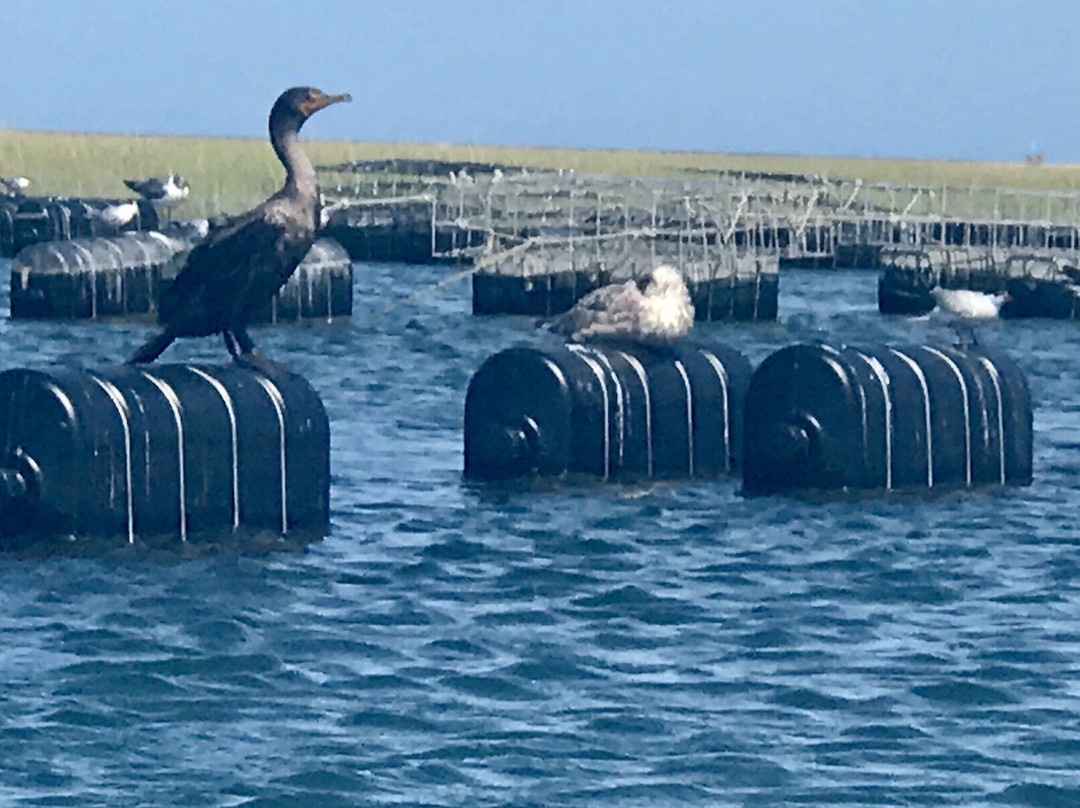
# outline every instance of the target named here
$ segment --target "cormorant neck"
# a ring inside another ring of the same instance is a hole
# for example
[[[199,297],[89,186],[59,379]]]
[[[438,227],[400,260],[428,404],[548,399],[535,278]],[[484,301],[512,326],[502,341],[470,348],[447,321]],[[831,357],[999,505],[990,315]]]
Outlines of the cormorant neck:
[[[310,161],[299,146],[298,133],[303,121],[292,117],[273,117],[270,122],[270,139],[276,154],[286,170],[285,193],[317,196],[318,190],[315,172]]]

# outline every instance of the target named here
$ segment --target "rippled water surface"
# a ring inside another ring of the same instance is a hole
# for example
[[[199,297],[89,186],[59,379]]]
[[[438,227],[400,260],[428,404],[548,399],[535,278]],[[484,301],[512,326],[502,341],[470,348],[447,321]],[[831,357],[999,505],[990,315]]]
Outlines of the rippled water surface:
[[[462,483],[461,419],[467,380],[487,355],[521,340],[542,341],[524,317],[470,317],[467,283],[456,284],[385,315],[377,312],[391,300],[444,277],[445,269],[358,264],[354,318],[349,323],[258,331],[259,346],[305,373],[323,397],[332,421],[333,521],[330,536],[301,553],[178,559],[0,559],[0,804],[24,806],[219,806],[1072,805],[1080,804],[1080,475],[1080,326],[1072,322],[995,322],[981,330],[982,342],[1007,349],[1028,373],[1036,406],[1035,484],[1027,488],[946,496],[815,503],[781,498],[743,499],[734,480],[713,480],[631,487],[599,484],[485,488]],[[874,274],[783,272],[779,323],[701,326],[695,339],[730,342],[757,361],[784,344],[811,337],[852,344],[953,339],[936,321],[881,317],[876,311]],[[146,326],[11,322],[0,319],[0,368],[47,361],[98,363],[126,356],[148,332]],[[165,358],[221,359],[219,341],[185,341]],[[7,262],[2,263],[0,313],[7,313]]]

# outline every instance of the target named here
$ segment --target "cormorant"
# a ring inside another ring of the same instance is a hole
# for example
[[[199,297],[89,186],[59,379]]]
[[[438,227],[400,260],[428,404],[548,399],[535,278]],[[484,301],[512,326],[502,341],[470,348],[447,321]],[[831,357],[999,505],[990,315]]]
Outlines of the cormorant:
[[[210,230],[208,237],[192,249],[179,274],[161,296],[158,320],[165,330],[141,346],[127,362],[141,363],[154,361],[177,337],[222,334],[227,348],[234,358],[256,366],[272,364],[256,350],[246,330],[251,317],[270,300],[298,266],[311,247],[320,224],[319,189],[314,168],[299,147],[297,135],[304,122],[317,111],[338,102],[351,100],[349,94],[329,95],[310,87],[297,87],[284,91],[274,103],[269,119],[270,144],[287,171],[284,187],[254,209]]]

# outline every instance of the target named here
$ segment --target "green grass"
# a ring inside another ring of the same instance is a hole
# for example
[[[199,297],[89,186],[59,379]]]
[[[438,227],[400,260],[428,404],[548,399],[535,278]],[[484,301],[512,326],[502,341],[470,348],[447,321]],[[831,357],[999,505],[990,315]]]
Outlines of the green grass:
[[[19,174],[33,179],[33,193],[118,197],[131,195],[121,181],[127,177],[163,176],[174,170],[184,174],[192,185],[191,197],[175,212],[178,218],[240,212],[263,199],[279,187],[284,174],[266,140],[251,139],[89,134],[0,130],[0,176]],[[305,148],[315,165],[361,159],[418,158],[495,162],[544,168],[568,168],[591,173],[652,176],[671,174],[681,169],[753,171],[810,174],[904,184],[1072,190],[1080,188],[1080,166],[929,160],[912,160],[618,150],[593,150],[436,144],[305,141]]]

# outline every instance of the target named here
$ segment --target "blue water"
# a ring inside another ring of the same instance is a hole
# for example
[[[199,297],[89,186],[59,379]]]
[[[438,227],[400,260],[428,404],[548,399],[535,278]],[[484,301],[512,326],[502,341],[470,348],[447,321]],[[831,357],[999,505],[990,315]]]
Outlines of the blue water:
[[[1006,491],[837,502],[741,498],[736,481],[717,480],[633,486],[560,484],[485,489],[462,483],[461,422],[466,383],[486,356],[517,341],[539,339],[524,317],[471,318],[467,284],[454,285],[387,314],[377,314],[389,301],[441,278],[446,269],[358,264],[354,318],[343,324],[261,330],[253,336],[268,353],[305,373],[323,396],[333,424],[333,515],[330,536],[301,553],[203,558],[0,560],[0,804],[16,806],[357,806],[1080,805],[1080,496],[1080,326],[1074,323],[996,322],[981,330],[982,342],[1007,349],[1028,372],[1036,407],[1035,484]],[[700,326],[696,339],[734,343],[755,361],[797,339],[904,343],[953,339],[938,323],[878,315],[873,274],[792,272],[782,274],[779,323]],[[51,360],[90,363],[121,358],[149,332],[146,326],[11,322],[0,318],[0,368]],[[185,341],[165,358],[221,359],[218,341]],[[6,310],[6,261],[0,309]]]

